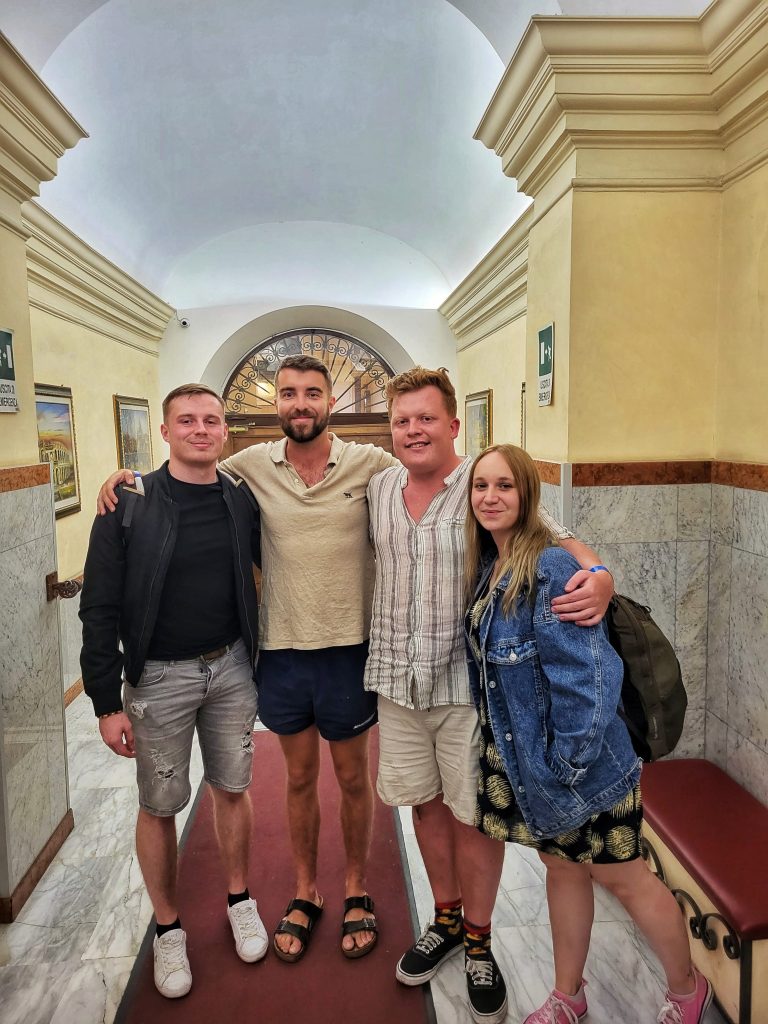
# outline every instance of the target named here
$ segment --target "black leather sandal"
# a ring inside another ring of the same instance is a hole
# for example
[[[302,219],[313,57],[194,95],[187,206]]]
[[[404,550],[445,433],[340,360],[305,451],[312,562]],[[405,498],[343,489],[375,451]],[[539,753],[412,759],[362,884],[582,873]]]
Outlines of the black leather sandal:
[[[319,905],[307,900],[295,898],[289,903],[284,916],[275,930],[273,940],[273,948],[277,957],[288,963],[294,963],[301,959],[308,947],[313,927],[321,915],[323,908],[322,897]],[[276,941],[279,934],[288,934],[298,939],[302,944],[301,948],[295,953],[289,953],[282,950]],[[308,925],[302,925],[288,920],[288,915],[293,911],[298,911],[306,915],[308,919]]]
[[[360,958],[371,952],[378,942],[378,930],[376,918],[371,916],[351,921],[342,920],[342,938],[363,931],[373,932],[373,937],[369,942],[362,946],[355,945],[352,949],[345,949],[342,945],[342,952],[345,957],[352,959]],[[372,915],[374,911],[374,902],[367,893],[362,896],[353,896],[344,900],[344,916],[352,909],[364,909],[367,913]]]

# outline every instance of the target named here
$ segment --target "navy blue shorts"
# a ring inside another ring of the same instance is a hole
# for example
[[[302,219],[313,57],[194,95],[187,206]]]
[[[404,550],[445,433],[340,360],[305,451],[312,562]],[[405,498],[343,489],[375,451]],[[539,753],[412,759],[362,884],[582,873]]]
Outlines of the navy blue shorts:
[[[332,741],[349,739],[364,732],[377,722],[377,695],[363,689],[363,675],[369,647],[367,642],[358,645],[334,647],[316,650],[260,650],[257,666],[258,707],[259,720],[269,729],[279,735],[294,735],[315,724],[322,738]]]

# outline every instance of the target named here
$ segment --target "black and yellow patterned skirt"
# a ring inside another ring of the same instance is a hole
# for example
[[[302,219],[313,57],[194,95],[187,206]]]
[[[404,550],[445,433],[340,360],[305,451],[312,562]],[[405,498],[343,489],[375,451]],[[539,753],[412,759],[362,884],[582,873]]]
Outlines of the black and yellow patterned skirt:
[[[527,827],[504,769],[488,719],[486,699],[483,690],[480,717],[481,739],[480,769],[475,824],[480,831],[495,840],[516,843],[562,859],[578,863],[612,864],[630,861],[640,856],[640,834],[642,822],[642,803],[639,785],[611,808],[592,817],[581,826],[551,838],[536,839]]]

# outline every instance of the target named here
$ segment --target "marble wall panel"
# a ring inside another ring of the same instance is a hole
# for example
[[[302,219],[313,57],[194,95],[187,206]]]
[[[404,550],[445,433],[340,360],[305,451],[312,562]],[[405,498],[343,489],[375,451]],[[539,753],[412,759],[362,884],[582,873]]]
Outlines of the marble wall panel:
[[[607,544],[630,542],[656,543],[676,540],[678,529],[678,488],[671,485],[647,486],[573,487],[573,531],[581,539],[599,551]]]
[[[726,722],[708,711],[706,717],[705,757],[727,771],[727,738],[728,728]]]
[[[689,701],[682,734],[675,749],[669,757],[674,758],[700,758],[704,756],[705,748],[705,733],[706,713],[704,707],[697,707]],[[688,692],[689,681],[683,669],[684,681]]]
[[[677,544],[673,541],[658,543],[601,543],[597,550],[614,575],[616,590],[650,607],[654,618],[669,639],[674,643],[676,632],[676,604]],[[575,531],[581,539],[586,539],[580,532]]]
[[[709,543],[705,541],[687,541],[677,543],[675,644],[688,697],[688,708],[682,737],[675,752],[676,756],[700,757],[704,754],[705,730],[708,585],[709,579]]]
[[[81,671],[79,658],[82,645],[82,624],[78,616],[80,599],[79,594],[72,598],[59,601],[59,612],[63,685],[64,691],[81,678]]]
[[[25,489],[0,492],[0,521],[4,525],[0,535],[0,553],[27,543],[35,539],[52,534],[54,530],[54,523],[51,486],[47,484]]]
[[[5,492],[0,497],[12,500],[7,507],[14,524],[14,545],[0,552],[0,578],[4,581],[0,596],[0,740],[5,817],[3,825],[4,896],[14,890],[66,813],[68,805],[57,609],[56,604],[46,601],[45,576],[55,569],[54,521],[49,487],[37,487],[25,491]],[[20,523],[19,510],[24,511],[25,523]]]
[[[732,580],[730,610],[730,642],[728,688],[728,725],[768,754],[768,633],[768,558],[742,551],[734,547],[732,562]]]
[[[709,544],[706,540],[682,542],[677,543],[675,645],[683,669],[690,705],[704,709],[706,690],[707,624],[709,579]]]
[[[758,799],[768,806],[768,753],[735,730],[729,728],[727,738],[727,752],[726,771]]]
[[[0,596],[0,709],[3,729],[22,727],[44,727],[39,715],[43,694],[54,678],[58,684],[58,625],[56,604],[47,602],[45,591],[45,576],[55,568],[54,540],[51,535],[18,546],[0,554],[0,578],[4,583]]]
[[[711,533],[712,486],[707,484],[678,485],[677,536],[678,541],[709,541]]]
[[[733,520],[734,488],[730,486],[712,484],[711,526],[711,542],[730,546],[733,542]]]
[[[67,812],[69,806],[68,785],[68,770],[66,740],[66,727],[63,702],[63,692],[60,687],[49,686],[45,693],[44,708],[44,716],[46,739],[46,755],[49,796],[49,834],[55,830]]]
[[[541,503],[544,507],[558,522],[563,523],[562,499],[562,492],[560,487],[556,485],[547,483],[541,483]]]
[[[728,677],[730,630],[731,573],[732,549],[730,545],[714,542],[710,544],[707,646],[707,670],[706,699],[707,709],[725,723],[728,716]]]
[[[740,488],[733,488],[733,544],[736,548],[768,558],[768,493]]]
[[[29,748],[6,775],[7,834],[9,887],[12,892],[50,838],[52,830],[50,826],[51,817],[50,798],[47,774],[47,761],[44,747],[41,741]]]

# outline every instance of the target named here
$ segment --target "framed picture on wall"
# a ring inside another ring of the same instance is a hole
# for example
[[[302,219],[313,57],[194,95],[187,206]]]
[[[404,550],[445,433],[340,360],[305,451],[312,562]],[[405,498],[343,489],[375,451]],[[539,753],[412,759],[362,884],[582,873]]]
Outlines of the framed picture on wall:
[[[57,518],[78,512],[81,507],[73,406],[71,389],[66,387],[36,384],[35,391],[39,459],[41,463],[50,463],[52,470],[55,514]]]
[[[492,417],[492,388],[466,396],[464,421],[465,435],[465,454],[473,458],[493,442]]]
[[[118,467],[142,473],[150,472],[153,468],[149,411],[149,403],[145,399],[114,395],[113,397]]]

